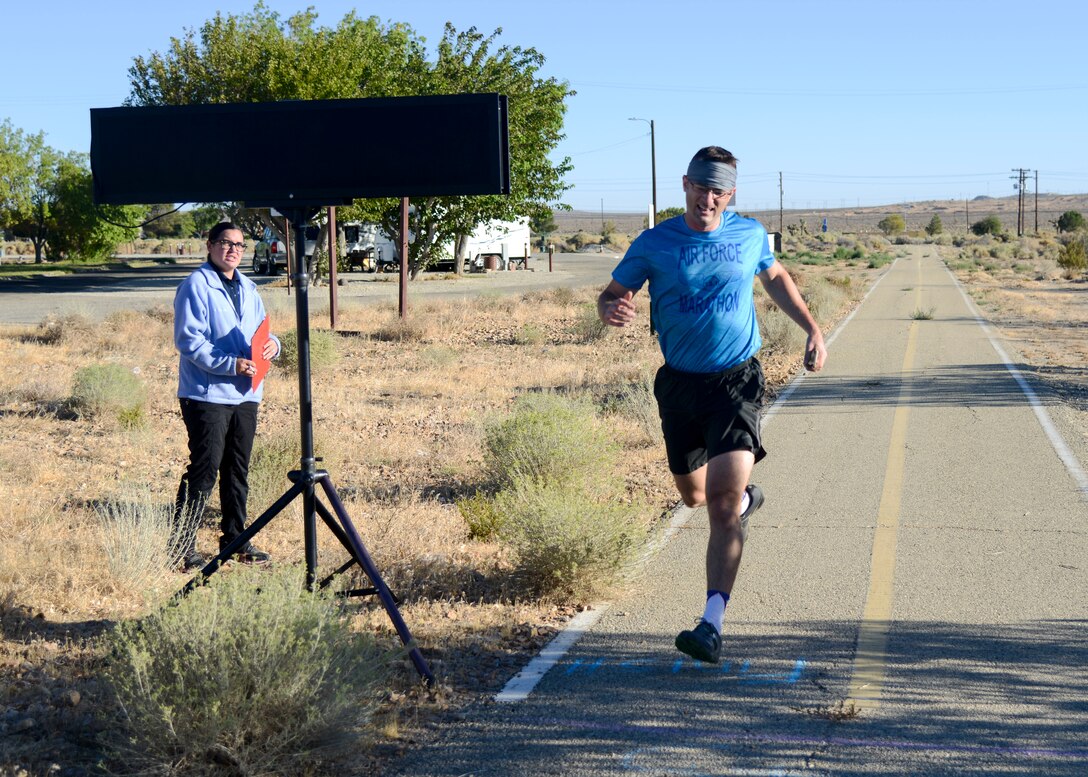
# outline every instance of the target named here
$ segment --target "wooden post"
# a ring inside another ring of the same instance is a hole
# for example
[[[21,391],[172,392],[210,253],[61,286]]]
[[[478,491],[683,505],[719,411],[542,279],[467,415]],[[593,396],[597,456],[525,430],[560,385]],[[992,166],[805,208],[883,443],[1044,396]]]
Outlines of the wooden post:
[[[284,217],[285,248],[287,263],[287,272],[288,276],[287,283],[287,291],[289,297],[291,293],[293,271],[293,262],[292,258],[290,220]]]
[[[336,330],[338,313],[337,300],[337,239],[336,206],[328,206],[328,231],[327,231],[329,250],[328,249],[330,265],[329,272],[330,315],[330,325],[332,329]]]
[[[403,197],[401,204],[401,238],[400,247],[399,312],[400,319],[404,319],[407,314],[407,291],[408,269],[408,248],[409,198]]]

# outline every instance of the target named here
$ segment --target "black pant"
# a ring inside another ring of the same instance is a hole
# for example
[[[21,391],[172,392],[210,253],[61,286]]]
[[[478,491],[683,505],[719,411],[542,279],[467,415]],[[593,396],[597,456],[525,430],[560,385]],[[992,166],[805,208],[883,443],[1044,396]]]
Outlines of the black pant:
[[[193,529],[190,551],[195,549],[195,529],[199,525],[218,473],[222,518],[220,526],[222,534],[221,546],[233,540],[245,527],[248,490],[248,467],[257,425],[258,403],[248,402],[237,405],[228,405],[180,399],[182,416],[188,433],[190,461],[179,487],[175,505],[175,525],[182,527],[183,521]]]

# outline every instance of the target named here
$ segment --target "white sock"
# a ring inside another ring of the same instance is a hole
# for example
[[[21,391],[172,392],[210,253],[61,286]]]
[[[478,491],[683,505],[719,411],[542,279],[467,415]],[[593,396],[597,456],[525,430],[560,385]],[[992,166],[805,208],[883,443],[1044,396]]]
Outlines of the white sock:
[[[747,510],[751,500],[746,488],[744,492],[743,492],[739,510],[739,514],[743,514]]]
[[[720,635],[722,628],[722,623],[727,601],[727,595],[720,591],[708,591],[708,596],[703,617],[704,620],[713,625]]]

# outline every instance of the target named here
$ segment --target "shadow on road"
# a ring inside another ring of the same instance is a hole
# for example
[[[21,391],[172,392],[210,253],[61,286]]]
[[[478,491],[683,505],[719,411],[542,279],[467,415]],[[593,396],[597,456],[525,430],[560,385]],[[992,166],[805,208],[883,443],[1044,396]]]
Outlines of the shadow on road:
[[[1088,675],[1079,669],[1088,659],[1084,620],[989,625],[925,621],[892,623],[886,658],[885,705],[855,714],[841,706],[851,670],[857,623],[840,621],[756,624],[759,635],[726,635],[725,650],[733,659],[715,667],[680,659],[662,635],[590,633],[524,703],[484,705],[436,742],[389,772],[401,775],[507,774],[513,762],[521,774],[874,774],[919,774],[958,774],[968,771],[1028,775],[1083,775],[1088,770]]]
[[[965,364],[915,370],[905,377],[898,375],[880,376],[821,376],[813,380],[805,380],[790,397],[790,407],[795,408],[819,408],[821,412],[833,412],[838,407],[853,409],[853,406],[894,406],[899,405],[905,382],[909,391],[906,406],[925,407],[954,406],[960,407],[1023,406],[1027,401],[1023,391],[1003,364]],[[1061,404],[1061,397],[1040,384],[1032,387],[1045,404]],[[1027,365],[1016,363],[1015,368],[1023,375],[1030,375],[1034,369]],[[1088,377],[1088,367],[1079,371],[1081,378]]]

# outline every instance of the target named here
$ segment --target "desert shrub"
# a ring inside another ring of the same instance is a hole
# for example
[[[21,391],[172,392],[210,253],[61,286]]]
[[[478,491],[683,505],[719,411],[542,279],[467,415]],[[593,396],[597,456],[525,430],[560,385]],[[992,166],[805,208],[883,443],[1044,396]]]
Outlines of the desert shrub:
[[[107,567],[113,579],[121,588],[146,595],[155,588],[167,572],[175,568],[181,560],[195,527],[188,528],[186,534],[178,534],[173,524],[173,503],[156,502],[150,492],[127,489],[125,493],[116,499],[97,504],[96,509],[100,523],[99,529]]]
[[[596,304],[582,305],[578,310],[577,315],[571,326],[571,331],[576,341],[585,344],[597,341],[606,336],[608,327],[605,323],[600,320]]]
[[[251,514],[258,515],[290,487],[291,483],[287,476],[288,471],[299,469],[301,457],[301,444],[298,430],[288,430],[270,434],[260,433],[255,438],[248,471],[248,480],[249,490],[247,502]]]
[[[468,528],[470,538],[485,541],[495,538],[503,522],[503,515],[500,511],[494,498],[481,492],[461,499],[456,502],[459,511]]]
[[[331,596],[307,592],[299,569],[286,567],[270,572],[241,569],[217,576],[179,602],[141,620],[124,622],[105,638],[109,657],[103,679],[116,695],[122,715],[123,729],[110,744],[119,762],[150,772],[169,774],[246,774],[291,775],[312,773],[314,761],[336,755],[353,745],[378,700],[376,690],[385,679],[387,662],[372,641],[352,632]]]
[[[943,232],[943,224],[938,214],[934,214],[925,228],[926,235],[935,236]]]
[[[401,318],[397,317],[377,329],[373,334],[374,339],[385,342],[397,342],[401,343],[416,342],[422,342],[427,339],[427,328],[413,318]]]
[[[786,263],[805,265],[823,265],[828,264],[829,258],[827,254],[808,250],[800,250],[794,253],[785,253],[780,256],[780,260]]]
[[[457,350],[448,346],[434,345],[422,349],[419,353],[419,357],[420,363],[426,367],[433,368],[440,368],[448,366],[457,362],[460,356]]]
[[[1001,236],[1004,232],[1004,228],[1000,220],[997,216],[989,216],[971,225],[971,230],[974,234],[979,236],[986,235]]]
[[[144,416],[144,406],[146,402],[146,388],[138,376],[130,369],[115,363],[89,365],[77,371],[74,377],[71,401],[74,408],[92,417],[112,417],[126,427],[136,427],[142,423]]]
[[[577,300],[577,295],[573,288],[565,287],[556,287],[545,292],[545,296],[557,305],[568,306],[575,304]]]
[[[858,260],[864,258],[864,251],[858,247],[849,248],[844,246],[839,246],[832,255],[834,259],[842,261]]]
[[[1065,270],[1069,277],[1073,277],[1075,273],[1084,272],[1088,265],[1088,254],[1083,241],[1074,239],[1068,242],[1061,249],[1057,260],[1058,266]]]
[[[543,328],[538,324],[532,322],[528,322],[521,325],[514,334],[513,339],[514,344],[519,345],[538,345],[544,343],[547,339],[547,335]]]
[[[312,371],[318,371],[331,366],[335,363],[338,357],[336,334],[328,329],[310,329],[310,363]],[[285,370],[292,370],[298,367],[298,339],[297,330],[291,329],[279,335],[281,346],[281,352],[274,364]]]
[[[759,312],[758,319],[764,346],[768,351],[787,352],[801,349],[805,345],[807,338],[803,330],[798,327],[785,313],[775,306],[769,304]]]
[[[510,415],[485,424],[485,466],[491,478],[499,487],[509,487],[525,481],[549,485],[579,485],[594,493],[599,492],[609,482],[618,452],[617,445],[605,431],[596,416],[593,407],[588,401],[549,393],[535,393],[519,396]]]
[[[597,238],[594,236],[584,232],[578,232],[570,237],[567,242],[575,251],[579,250],[583,247],[590,244],[596,243]]]
[[[876,269],[884,266],[894,261],[894,257],[888,253],[882,252],[877,252],[869,255],[868,267],[872,269]]]
[[[604,237],[604,244],[616,251],[624,251],[630,246],[631,238],[624,234],[613,232]]]
[[[504,516],[497,533],[514,551],[516,576],[527,591],[540,596],[579,601],[590,601],[620,578],[645,544],[646,526],[640,517],[638,508],[611,500],[590,501],[580,489],[557,484],[520,482],[516,487],[501,492],[496,499],[496,509]]]
[[[802,294],[811,313],[817,321],[826,322],[837,313],[844,303],[846,296],[841,286],[827,283],[819,280],[814,283],[807,284]]]
[[[1086,224],[1084,217],[1080,212],[1070,210],[1065,212],[1057,219],[1056,224],[1058,232],[1071,232],[1084,229]]]
[[[287,476],[289,471],[298,470],[301,464],[301,442],[299,429],[295,427],[267,433],[259,429],[252,450],[248,474],[249,494],[247,499],[251,514],[258,515],[266,509],[290,487],[291,483]],[[321,436],[314,440],[315,455],[321,459],[317,466],[331,470],[338,469],[343,451],[334,443],[340,439],[334,436],[332,446],[327,445],[328,441]]]
[[[905,220],[903,216],[899,214],[890,214],[882,219],[877,223],[878,228],[886,235],[895,235],[905,230]]]
[[[77,314],[69,314],[61,316],[49,316],[39,324],[35,333],[29,338],[35,342],[46,345],[51,345],[88,339],[93,334],[93,324],[87,317]]]
[[[657,402],[653,390],[653,374],[645,374],[638,379],[621,385],[611,405],[611,410],[634,423],[636,427],[642,431],[645,438],[649,443],[660,444],[664,442]]]

